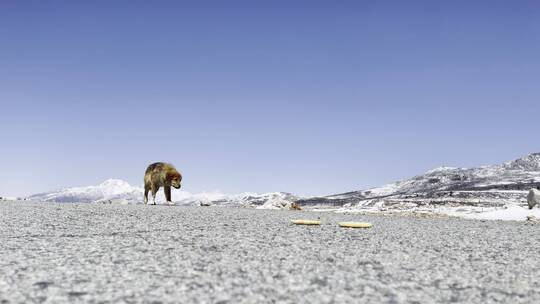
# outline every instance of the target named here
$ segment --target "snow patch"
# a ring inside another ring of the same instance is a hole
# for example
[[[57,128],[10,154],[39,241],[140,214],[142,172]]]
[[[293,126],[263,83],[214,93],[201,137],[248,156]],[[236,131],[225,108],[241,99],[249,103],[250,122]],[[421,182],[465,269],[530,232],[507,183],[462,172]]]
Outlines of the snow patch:
[[[0,201],[13,201],[20,200],[19,198],[15,197],[10,197],[0,196]]]
[[[459,169],[463,169],[465,168],[451,167],[445,166],[441,166],[428,171],[424,174],[429,174],[445,172],[459,170]]]
[[[512,206],[508,206],[504,208],[481,212],[470,212],[464,211],[460,212],[451,210],[446,210],[445,214],[469,219],[486,220],[493,220],[516,221],[526,221],[528,216],[533,216],[540,219],[540,209],[534,209],[530,210],[526,208],[519,206],[514,205]]]

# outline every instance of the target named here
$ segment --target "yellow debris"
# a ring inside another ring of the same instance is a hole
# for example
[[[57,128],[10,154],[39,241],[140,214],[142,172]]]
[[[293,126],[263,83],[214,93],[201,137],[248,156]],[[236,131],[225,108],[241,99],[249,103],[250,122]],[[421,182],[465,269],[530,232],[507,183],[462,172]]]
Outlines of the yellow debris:
[[[337,224],[341,227],[350,228],[371,228],[372,226],[372,224],[371,223],[361,222],[340,222]]]
[[[315,220],[292,220],[292,223],[298,225],[320,225],[321,221]]]

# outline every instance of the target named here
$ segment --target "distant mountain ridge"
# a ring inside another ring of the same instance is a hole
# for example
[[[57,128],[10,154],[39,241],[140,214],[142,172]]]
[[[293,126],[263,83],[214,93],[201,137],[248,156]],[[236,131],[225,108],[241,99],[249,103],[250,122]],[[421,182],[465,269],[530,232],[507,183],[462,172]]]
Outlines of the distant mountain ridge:
[[[525,205],[527,189],[540,186],[540,153],[532,153],[521,158],[501,164],[474,168],[441,167],[430,170],[423,174],[375,188],[319,197],[301,198],[289,193],[279,192],[260,194],[246,192],[238,194],[208,193],[193,194],[185,191],[172,191],[173,201],[180,205],[203,205],[240,206],[262,208],[283,208],[295,202],[306,208],[350,208],[376,210],[402,210],[421,207],[426,208],[441,206],[451,207],[464,206],[484,208],[485,207],[500,207],[510,205]],[[78,202],[89,203],[104,202],[134,204],[132,203],[142,203],[143,189],[117,179],[109,179],[96,186],[76,187],[32,195],[26,199],[39,201],[58,202]],[[163,191],[159,191],[157,198],[158,203],[164,203]]]
[[[26,198],[32,200],[48,202],[55,202],[68,203],[72,202],[85,203],[89,203],[103,201],[123,201],[132,202],[138,200],[142,200],[142,189],[138,187],[132,186],[128,183],[122,180],[116,179],[109,179],[96,186],[75,187],[67,188],[54,191],[35,194]]]
[[[442,204],[451,202],[457,205],[460,201],[464,204],[471,204],[474,200],[478,206],[490,206],[504,204],[505,201],[519,203],[523,200],[525,191],[533,187],[540,186],[540,153],[533,153],[521,158],[501,164],[474,168],[439,167],[417,176],[407,179],[375,188],[345,193],[298,200],[302,206],[371,206],[378,205],[384,208],[384,205],[396,205],[400,202],[424,204]]]
[[[76,187],[67,188],[54,191],[36,194],[27,197],[28,200],[47,202],[74,203],[111,203],[134,204],[143,202],[143,188],[130,185],[125,181],[117,179],[109,179],[96,186]],[[234,206],[254,207],[270,209],[275,209],[284,208],[294,201],[298,200],[298,197],[288,193],[278,192],[261,194],[253,193],[227,194],[211,192],[194,194],[184,191],[172,190],[172,201],[179,205],[216,205],[223,206],[227,205]],[[166,201],[162,189],[155,198],[158,203],[163,203]]]

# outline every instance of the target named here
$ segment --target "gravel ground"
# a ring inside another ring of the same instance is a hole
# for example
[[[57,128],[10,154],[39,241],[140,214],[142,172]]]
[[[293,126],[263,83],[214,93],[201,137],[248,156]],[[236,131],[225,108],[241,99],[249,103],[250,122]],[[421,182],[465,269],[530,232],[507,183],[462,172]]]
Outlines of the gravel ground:
[[[0,303],[61,302],[91,302],[274,303],[361,303],[431,303],[435,302],[494,303],[540,303],[540,225],[516,222],[486,222],[447,218],[425,218],[223,208],[128,205],[66,204],[15,202],[0,202]],[[369,221],[375,225],[370,229],[344,229],[337,226],[337,222],[345,220]],[[323,225],[316,227],[290,225],[290,219],[316,219],[321,218]]]

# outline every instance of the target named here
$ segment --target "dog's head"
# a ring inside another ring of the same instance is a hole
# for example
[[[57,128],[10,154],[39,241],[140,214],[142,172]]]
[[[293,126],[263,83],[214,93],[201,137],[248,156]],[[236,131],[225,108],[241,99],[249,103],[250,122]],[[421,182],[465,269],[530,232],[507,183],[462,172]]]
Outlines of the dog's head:
[[[182,176],[179,172],[175,170],[170,170],[172,171],[168,171],[167,174],[166,178],[168,183],[173,187],[177,189],[181,188],[181,184]]]

